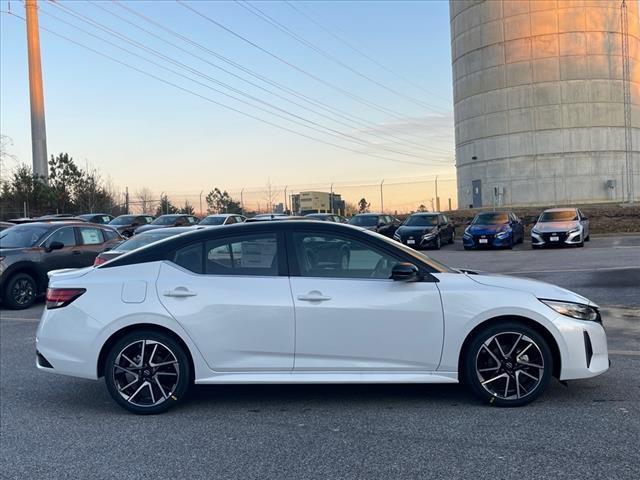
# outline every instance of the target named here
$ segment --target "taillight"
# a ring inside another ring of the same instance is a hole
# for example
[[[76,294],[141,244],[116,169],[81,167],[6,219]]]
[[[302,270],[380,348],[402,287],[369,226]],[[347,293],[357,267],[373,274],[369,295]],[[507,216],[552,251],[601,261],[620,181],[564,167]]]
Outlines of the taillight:
[[[48,288],[46,295],[46,309],[53,309],[63,307],[71,303],[80,296],[87,290],[83,288]]]
[[[94,261],[94,264],[92,265],[96,266],[100,265],[106,262],[107,261],[106,259],[99,256],[97,256]]]

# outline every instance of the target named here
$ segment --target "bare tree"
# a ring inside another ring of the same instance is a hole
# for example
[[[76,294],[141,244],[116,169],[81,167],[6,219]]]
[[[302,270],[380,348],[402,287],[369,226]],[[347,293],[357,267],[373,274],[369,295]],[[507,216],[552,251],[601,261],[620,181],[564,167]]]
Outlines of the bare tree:
[[[154,203],[153,196],[153,192],[147,187],[143,187],[136,191],[135,195],[137,199],[141,209],[141,213],[146,214],[151,212]]]
[[[266,183],[265,194],[264,198],[267,204],[266,206],[269,213],[273,212],[274,208],[274,204],[278,196],[278,191],[274,187],[271,182],[269,177]]]

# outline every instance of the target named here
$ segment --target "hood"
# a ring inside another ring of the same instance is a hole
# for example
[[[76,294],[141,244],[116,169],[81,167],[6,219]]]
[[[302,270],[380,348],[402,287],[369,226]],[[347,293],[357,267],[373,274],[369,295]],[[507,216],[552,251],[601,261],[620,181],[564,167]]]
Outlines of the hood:
[[[474,235],[491,234],[495,234],[507,229],[510,227],[506,224],[490,225],[483,225],[479,224],[477,225],[471,225],[466,229],[466,233],[467,232]]]
[[[410,235],[419,236],[431,231],[438,227],[432,226],[401,226],[397,229],[397,233],[401,235]]]
[[[597,307],[597,305],[586,298],[569,290],[547,283],[535,280],[503,275],[499,275],[479,273],[467,276],[472,280],[483,285],[498,287],[502,288],[527,292],[535,296],[540,299],[547,299],[585,304]]]
[[[534,229],[538,231],[543,233],[548,232],[566,232],[576,228],[580,225],[578,221],[560,221],[558,222],[539,222],[535,224]]]
[[[157,229],[161,228],[165,228],[173,226],[174,225],[155,225],[147,224],[149,225],[144,225],[137,228],[134,231],[135,234]]]

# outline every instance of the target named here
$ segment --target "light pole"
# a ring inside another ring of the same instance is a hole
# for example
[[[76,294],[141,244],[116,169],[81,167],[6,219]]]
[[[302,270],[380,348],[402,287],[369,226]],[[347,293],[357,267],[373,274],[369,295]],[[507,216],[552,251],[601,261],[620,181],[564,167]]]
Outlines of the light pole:
[[[202,199],[203,191],[201,191],[199,197],[200,211],[200,215],[202,218],[203,210]]]
[[[160,202],[160,206],[159,211],[160,209],[160,214],[162,215],[164,210],[163,207],[163,199],[165,194],[164,190],[163,192],[161,192]]]
[[[438,210],[436,211],[440,211],[440,204],[438,194],[438,175],[436,175],[435,180],[435,208]]]
[[[333,183],[331,183],[330,190],[330,204],[331,214],[334,214],[334,210],[333,193]]]
[[[243,196],[244,188],[242,188],[240,193],[241,199],[241,214],[244,215],[244,207]]]
[[[381,209],[381,213],[384,213],[383,193],[383,188],[384,180],[383,178],[380,184],[380,193]]]
[[[285,214],[288,210],[287,205],[287,194],[288,184],[284,189],[284,206]]]

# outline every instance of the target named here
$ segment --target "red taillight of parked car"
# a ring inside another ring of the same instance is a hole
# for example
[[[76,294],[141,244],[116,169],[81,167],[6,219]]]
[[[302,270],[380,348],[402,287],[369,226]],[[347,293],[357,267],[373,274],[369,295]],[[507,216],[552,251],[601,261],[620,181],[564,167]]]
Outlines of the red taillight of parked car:
[[[94,261],[94,264],[92,265],[96,266],[100,265],[106,262],[107,260],[98,256],[97,256]]]
[[[46,295],[46,309],[53,309],[63,307],[71,303],[83,294],[87,290],[83,288],[48,288]]]

